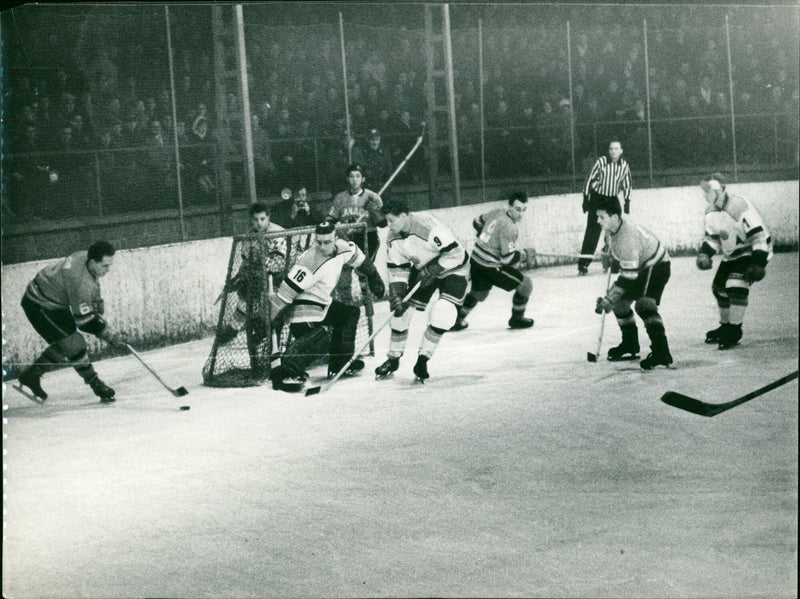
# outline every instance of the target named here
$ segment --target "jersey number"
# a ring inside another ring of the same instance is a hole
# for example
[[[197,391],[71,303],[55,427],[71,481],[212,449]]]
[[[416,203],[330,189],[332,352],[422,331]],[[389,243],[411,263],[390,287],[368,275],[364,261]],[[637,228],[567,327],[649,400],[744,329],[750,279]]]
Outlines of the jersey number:
[[[484,243],[489,244],[494,230],[497,224],[497,220],[493,220],[488,226],[486,226],[478,238]]]
[[[434,235],[433,240],[437,246],[437,247],[441,247],[442,244],[440,239],[436,236],[435,237]]]
[[[298,282],[302,282],[306,275],[305,271],[300,270],[293,276],[294,280]]]

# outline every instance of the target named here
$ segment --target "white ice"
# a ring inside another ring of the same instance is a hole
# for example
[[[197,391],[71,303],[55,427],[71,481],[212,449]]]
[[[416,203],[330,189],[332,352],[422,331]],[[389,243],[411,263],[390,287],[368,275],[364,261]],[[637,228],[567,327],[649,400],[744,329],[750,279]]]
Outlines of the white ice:
[[[500,596],[791,597],[797,590],[797,382],[792,383],[710,419],[668,407],[658,398],[671,389],[709,401],[729,401],[798,368],[798,254],[776,254],[765,280],[753,288],[741,346],[725,352],[703,343],[704,331],[717,325],[717,311],[710,289],[712,273],[696,271],[693,258],[677,258],[661,306],[677,368],[643,373],[635,363],[586,362],[586,352],[595,352],[600,319],[592,310],[607,281],[595,264],[591,276],[578,278],[573,266],[531,271],[535,290],[528,312],[537,322],[530,331],[507,330],[511,295],[497,290],[472,313],[468,330],[446,335],[430,365],[431,381],[413,386],[411,368],[426,318],[417,312],[401,369],[393,380],[376,382],[370,372],[384,357],[389,335],[384,331],[362,377],[340,381],[329,393],[310,398],[275,392],[269,388],[215,389],[202,386],[201,369],[211,344],[208,339],[143,354],[171,385],[189,388],[186,398],[172,398],[131,356],[98,362],[97,371],[118,392],[116,405],[99,405],[71,370],[48,374],[43,383],[52,398],[39,407],[7,387],[3,589],[8,597]],[[602,353],[620,338],[614,318],[608,318]],[[376,324],[387,316],[386,302],[377,305]]]

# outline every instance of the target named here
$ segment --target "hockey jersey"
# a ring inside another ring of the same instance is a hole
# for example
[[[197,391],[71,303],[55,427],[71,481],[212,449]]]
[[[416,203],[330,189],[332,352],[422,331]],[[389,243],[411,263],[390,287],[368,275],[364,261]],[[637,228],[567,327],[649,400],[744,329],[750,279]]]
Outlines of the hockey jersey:
[[[87,251],[78,251],[62,260],[39,271],[26,289],[25,295],[31,300],[46,309],[55,310],[69,309],[74,318],[76,326],[82,330],[96,335],[104,330],[106,324],[102,316],[104,312],[104,305],[101,295],[99,281],[89,270],[87,264]]]
[[[754,250],[766,252],[768,260],[772,255],[772,240],[765,220],[753,203],[741,196],[728,194],[724,207],[720,209],[713,205],[707,206],[704,221],[705,229],[704,242],[717,253],[721,252],[723,261],[735,260],[745,256],[751,256]]]
[[[473,225],[479,233],[473,249],[472,258],[478,264],[488,267],[497,267],[508,265],[513,262],[516,252],[516,242],[519,234],[517,224],[508,214],[507,209],[501,208],[481,215],[473,221]]]
[[[278,305],[291,305],[288,320],[292,322],[318,322],[324,318],[332,301],[331,295],[336,285],[344,264],[357,269],[365,259],[363,253],[353,242],[336,239],[336,252],[331,256],[324,256],[315,245],[304,252],[290,270],[277,292]]]
[[[638,277],[640,272],[660,262],[666,262],[670,260],[666,247],[646,228],[634,222],[626,216],[621,216],[621,226],[615,233],[610,233],[607,237],[611,254],[620,263],[620,278],[617,283],[634,280]]]
[[[469,269],[468,264],[469,256],[463,245],[449,228],[435,216],[425,213],[409,213],[410,227],[407,232],[396,233],[390,230],[387,237],[387,264],[391,282],[408,282],[411,268],[420,269],[435,260],[445,269],[438,278],[443,278],[451,274],[461,274],[468,276]]]
[[[374,230],[383,219],[381,209],[383,205],[381,197],[373,191],[367,189],[363,189],[353,196],[348,190],[343,191],[335,196],[329,215],[334,221],[349,224],[360,222],[367,222],[369,230]]]

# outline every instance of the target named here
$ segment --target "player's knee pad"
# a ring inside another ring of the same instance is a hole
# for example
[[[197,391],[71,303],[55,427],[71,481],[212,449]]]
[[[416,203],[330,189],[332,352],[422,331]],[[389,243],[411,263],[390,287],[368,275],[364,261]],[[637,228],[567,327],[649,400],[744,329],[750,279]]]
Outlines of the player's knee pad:
[[[532,280],[526,274],[523,279],[519,286],[516,288],[515,293],[516,294],[527,299],[532,293]]]
[[[430,326],[436,329],[440,329],[444,331],[450,330],[457,320],[458,310],[456,306],[450,301],[438,299],[431,310],[429,322]]]
[[[636,300],[635,307],[636,312],[643,320],[658,312],[658,306],[655,300],[649,297],[643,297]]]
[[[413,310],[407,309],[400,317],[392,316],[390,325],[392,330],[399,332],[403,332],[407,331],[410,325],[411,321],[413,317]]]
[[[75,361],[80,359],[86,355],[87,345],[83,336],[79,333],[75,332],[53,345],[65,356],[71,361]]]
[[[486,300],[489,294],[490,290],[475,290],[473,289],[467,296],[464,301],[464,305],[469,308],[474,308],[477,303],[482,302]]]
[[[631,304],[630,300],[625,299],[621,299],[616,302],[612,305],[612,310],[615,316],[618,320],[633,317],[633,311],[631,308]]]

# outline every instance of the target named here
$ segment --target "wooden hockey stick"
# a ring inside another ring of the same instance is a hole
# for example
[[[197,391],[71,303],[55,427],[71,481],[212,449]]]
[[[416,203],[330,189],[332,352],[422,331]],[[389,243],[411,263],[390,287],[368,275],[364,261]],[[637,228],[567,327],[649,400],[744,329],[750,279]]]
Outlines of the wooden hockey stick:
[[[798,378],[798,370],[795,371],[767,385],[738,398],[728,402],[719,404],[710,404],[682,394],[673,391],[669,391],[662,396],[661,400],[665,403],[674,407],[696,414],[707,417],[712,417],[766,393],[793,380]]]
[[[181,397],[188,394],[188,390],[182,386],[175,389],[168,386],[161,378],[141,357],[128,343],[124,344],[137,359],[158,381],[166,389],[175,397]]]
[[[597,362],[598,356],[600,355],[603,335],[604,333],[604,328],[606,313],[604,309],[601,318],[601,323],[600,330],[598,338],[597,347],[596,353],[587,352],[587,360],[590,362]],[[610,284],[612,273],[610,268],[607,279],[606,292],[606,295],[610,287],[611,283]]]
[[[530,249],[531,254],[534,258],[538,256],[552,258],[582,259],[586,259],[595,261],[600,259],[594,255],[590,254],[581,254],[541,253],[534,250]]]
[[[305,395],[308,396],[318,394],[327,391],[333,386],[349,367],[362,353],[368,347],[370,343],[391,321],[393,314],[390,314],[368,339],[359,350],[355,352],[348,361],[337,373],[332,380],[322,386],[312,387],[306,390]],[[409,301],[419,288],[421,283],[417,282],[411,290],[406,295],[403,299],[403,303]]]
[[[381,196],[394,179],[404,167],[408,161],[416,151],[422,142],[426,126],[426,122],[421,122],[421,132],[414,145],[403,160],[384,184],[378,192],[377,195]]]

